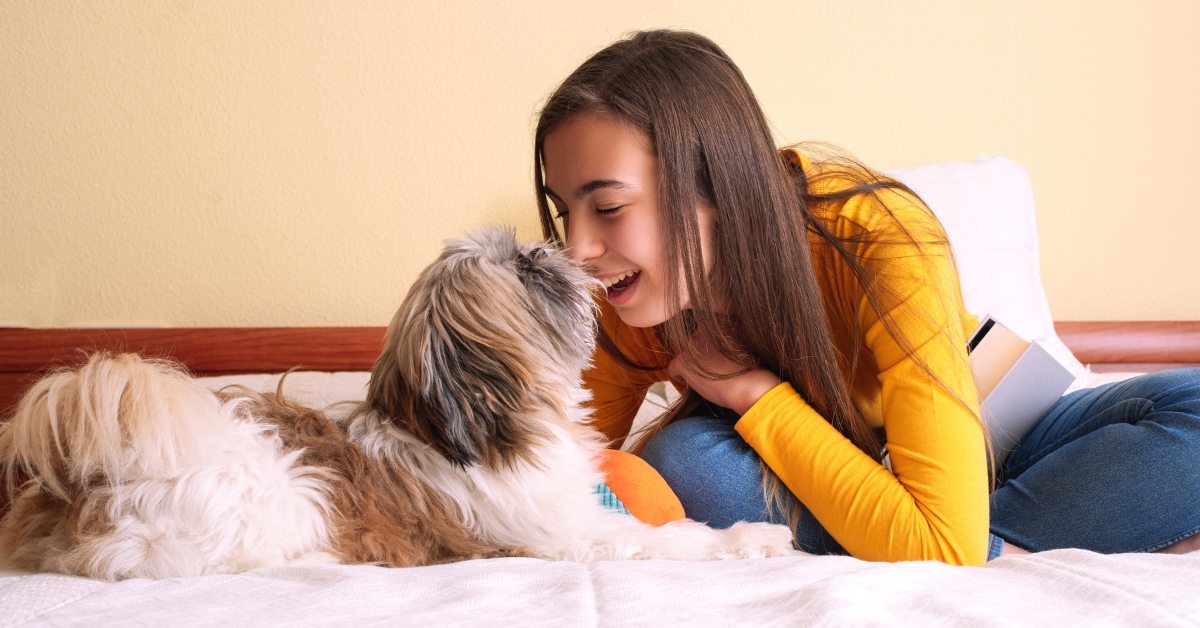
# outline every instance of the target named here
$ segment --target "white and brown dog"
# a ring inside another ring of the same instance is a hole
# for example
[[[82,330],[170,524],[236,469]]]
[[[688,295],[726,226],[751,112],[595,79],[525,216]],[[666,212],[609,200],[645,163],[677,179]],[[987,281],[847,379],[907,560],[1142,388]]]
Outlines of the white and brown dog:
[[[601,505],[594,490],[604,479],[597,466],[603,439],[589,425],[580,375],[594,350],[593,280],[566,257],[541,245],[519,246],[508,232],[493,230],[450,242],[441,257],[421,274],[392,321],[371,376],[367,399],[336,420],[280,397],[237,388],[212,393],[174,364],[126,354],[95,354],[81,368],[51,374],[32,387],[9,422],[0,425],[0,463],[33,476],[23,487],[9,486],[13,509],[0,523],[0,566],[35,571],[53,571],[107,579],[229,573],[286,562],[315,561],[411,566],[482,557],[518,555],[577,561],[652,558],[696,560],[792,554],[790,531],[779,525],[742,523],[721,531],[687,520],[654,527]]]

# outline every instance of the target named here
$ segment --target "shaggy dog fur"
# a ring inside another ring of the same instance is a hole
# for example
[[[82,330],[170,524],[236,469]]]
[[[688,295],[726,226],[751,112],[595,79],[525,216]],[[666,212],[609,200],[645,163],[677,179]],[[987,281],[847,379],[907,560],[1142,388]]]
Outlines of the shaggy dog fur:
[[[366,401],[348,408],[338,420],[275,395],[234,388],[211,393],[176,365],[131,354],[94,354],[81,368],[53,373],[32,386],[10,421],[0,426],[0,464],[27,472],[33,480],[11,490],[14,508],[0,523],[0,565],[31,571],[54,571],[106,579],[231,573],[279,563],[314,561],[411,566],[474,558],[516,555],[579,561],[648,558],[695,560],[792,554],[790,532],[782,526],[743,523],[722,531],[686,520],[655,528],[601,505],[594,490],[604,480],[596,464],[603,440],[588,424],[580,375],[594,350],[593,280],[566,257],[541,245],[519,246],[510,233],[494,230],[449,243],[445,251],[418,279],[388,328],[384,349],[373,369]]]

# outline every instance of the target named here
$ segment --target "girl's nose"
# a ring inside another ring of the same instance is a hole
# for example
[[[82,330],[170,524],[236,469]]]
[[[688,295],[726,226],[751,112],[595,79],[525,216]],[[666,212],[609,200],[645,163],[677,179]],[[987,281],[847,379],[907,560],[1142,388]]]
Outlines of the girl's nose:
[[[604,254],[604,243],[597,230],[585,218],[581,220],[575,219],[569,220],[566,226],[566,253],[575,261],[586,264]]]

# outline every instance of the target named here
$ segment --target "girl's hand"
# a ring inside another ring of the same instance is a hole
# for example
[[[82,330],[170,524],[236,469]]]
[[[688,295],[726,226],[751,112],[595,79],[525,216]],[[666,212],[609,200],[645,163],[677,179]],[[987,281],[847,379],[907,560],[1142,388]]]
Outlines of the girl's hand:
[[[668,373],[674,379],[685,384],[710,402],[732,410],[740,415],[749,410],[759,399],[783,381],[776,375],[765,369],[757,368],[728,379],[711,379],[704,376],[702,370],[688,358],[687,354],[682,354],[672,359],[668,367]],[[743,367],[713,350],[706,339],[698,333],[691,337],[700,359],[700,364],[711,373],[730,374],[740,371]]]

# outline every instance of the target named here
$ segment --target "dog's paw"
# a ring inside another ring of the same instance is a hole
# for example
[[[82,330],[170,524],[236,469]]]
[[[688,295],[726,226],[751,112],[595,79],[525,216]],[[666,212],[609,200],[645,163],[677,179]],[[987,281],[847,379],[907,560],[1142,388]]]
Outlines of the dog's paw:
[[[738,522],[725,531],[727,542],[720,558],[752,558],[800,555],[804,553],[793,549],[793,536],[791,530],[785,526],[767,523],[758,523]]]

